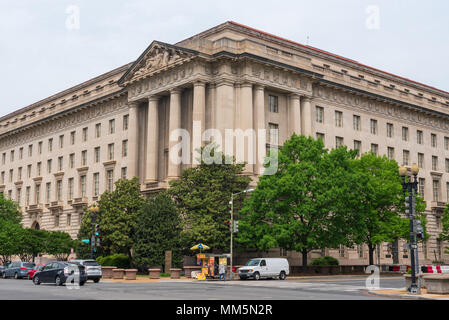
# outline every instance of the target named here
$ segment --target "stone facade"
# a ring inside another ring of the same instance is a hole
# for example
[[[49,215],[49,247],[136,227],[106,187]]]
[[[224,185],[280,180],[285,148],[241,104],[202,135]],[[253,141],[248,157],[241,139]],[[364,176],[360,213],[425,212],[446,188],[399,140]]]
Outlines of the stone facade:
[[[235,148],[206,133],[211,129],[217,129],[224,138],[226,129],[259,130],[278,129],[277,134],[256,135],[251,144],[247,141],[242,161],[253,157],[258,160],[247,165],[244,173],[252,176],[255,185],[262,168],[260,157],[271,146],[281,145],[293,133],[322,137],[328,149],[340,144],[366,152],[372,150],[389,156],[407,165],[419,162],[422,168],[419,176],[427,205],[426,212],[431,238],[420,250],[420,258],[426,262],[448,259],[444,252],[444,244],[437,240],[441,227],[441,217],[449,192],[449,93],[360,64],[354,61],[284,39],[232,22],[228,22],[173,45],[154,41],[136,61],[8,115],[0,119],[0,192],[20,203],[26,227],[65,231],[76,237],[84,207],[92,203],[119,178],[138,176],[144,194],[167,188],[169,180],[178,178],[182,170],[193,164],[187,163],[178,164],[169,160],[177,157],[177,139],[169,139],[175,129],[185,129],[191,141],[187,157],[194,162],[196,148],[202,145],[201,137],[219,142],[226,154],[235,154]],[[343,248],[312,253],[311,257],[327,254],[340,258],[341,264],[367,264],[367,248]],[[381,245],[380,263],[405,263],[409,260],[400,243]],[[271,255],[288,257],[293,265],[300,265],[300,253],[272,250]]]

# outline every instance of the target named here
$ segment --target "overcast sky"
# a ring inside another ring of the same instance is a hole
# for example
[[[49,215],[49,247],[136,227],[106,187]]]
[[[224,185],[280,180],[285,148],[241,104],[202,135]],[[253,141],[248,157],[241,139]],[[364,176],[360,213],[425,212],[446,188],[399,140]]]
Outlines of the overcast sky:
[[[269,1],[265,0],[185,1],[167,0],[163,1],[143,0],[128,1],[94,0],[0,0],[0,87],[0,116],[26,106],[79,83],[135,60],[153,40],[174,43],[229,20],[237,22],[302,43],[322,49],[398,75],[449,91],[449,0],[415,0],[291,0]]]

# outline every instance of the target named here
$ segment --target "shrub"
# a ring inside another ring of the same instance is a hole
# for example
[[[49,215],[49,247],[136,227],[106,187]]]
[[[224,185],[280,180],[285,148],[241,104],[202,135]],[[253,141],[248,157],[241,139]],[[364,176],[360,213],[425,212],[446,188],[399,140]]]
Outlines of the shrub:
[[[311,266],[319,267],[326,266],[337,266],[339,265],[339,261],[336,259],[332,257],[328,256],[324,257],[317,258],[312,260]]]
[[[103,257],[99,257],[97,258],[97,262],[102,266],[114,266],[118,268],[124,269],[130,267],[130,260],[128,256],[124,254],[114,254],[114,255]]]

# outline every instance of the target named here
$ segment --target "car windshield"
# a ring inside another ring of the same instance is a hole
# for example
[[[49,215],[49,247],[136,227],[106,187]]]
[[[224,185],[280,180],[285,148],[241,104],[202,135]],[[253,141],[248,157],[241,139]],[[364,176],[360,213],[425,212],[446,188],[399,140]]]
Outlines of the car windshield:
[[[85,261],[83,264],[86,266],[99,266],[98,262],[94,261]]]
[[[245,265],[246,266],[258,266],[260,262],[260,259],[251,259],[253,260],[249,260]]]
[[[34,268],[35,264],[33,263],[23,263],[23,266],[27,268]]]

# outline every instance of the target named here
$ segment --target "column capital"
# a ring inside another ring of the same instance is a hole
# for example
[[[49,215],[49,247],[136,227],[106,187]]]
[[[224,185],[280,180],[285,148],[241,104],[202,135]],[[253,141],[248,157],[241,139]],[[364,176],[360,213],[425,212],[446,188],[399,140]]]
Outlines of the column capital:
[[[301,101],[310,103],[312,99],[312,96],[308,96],[304,95],[302,96],[301,97]]]
[[[129,101],[128,103],[128,107],[131,108],[138,108],[140,104],[140,102],[138,101]]]
[[[290,99],[299,100],[301,98],[300,94],[292,92],[292,93],[289,94]]]
[[[265,90],[265,86],[260,84],[255,84],[254,87],[255,90],[259,91],[263,91]]]
[[[178,94],[181,94],[182,92],[182,88],[176,87],[175,88],[169,89],[169,91],[171,95],[176,94],[174,95]]]
[[[160,100],[160,96],[154,95],[153,96],[149,96],[148,99],[149,102],[158,102]]]
[[[244,87],[249,88],[247,87],[253,88],[254,84],[255,83],[244,81],[246,82],[242,82],[238,84],[243,88],[246,88]]]
[[[193,86],[196,87],[204,87],[206,86],[206,82],[203,80],[197,79],[199,80],[195,80],[193,83]]]

